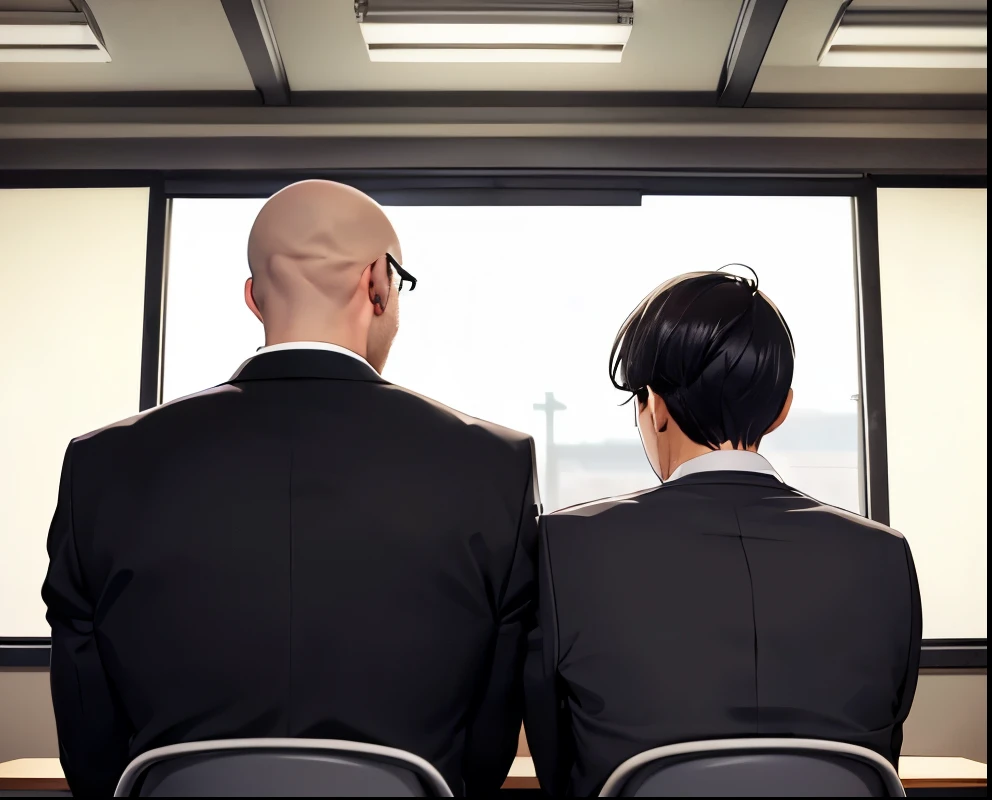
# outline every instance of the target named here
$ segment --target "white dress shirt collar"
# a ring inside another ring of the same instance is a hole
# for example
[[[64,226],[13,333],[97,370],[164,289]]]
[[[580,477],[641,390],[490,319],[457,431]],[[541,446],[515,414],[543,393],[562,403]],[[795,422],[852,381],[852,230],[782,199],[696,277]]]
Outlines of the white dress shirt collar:
[[[353,351],[339,345],[324,342],[308,341],[297,341],[295,342],[288,342],[259,348],[255,354],[255,356],[267,353],[284,351],[289,350],[321,350],[346,355],[359,361],[373,369],[367,360]]]
[[[758,473],[771,476],[779,481],[784,482],[771,465],[764,457],[754,452],[738,450],[716,450],[693,458],[683,463],[675,469],[668,479],[663,483],[668,483],[691,474],[715,471],[738,471]]]

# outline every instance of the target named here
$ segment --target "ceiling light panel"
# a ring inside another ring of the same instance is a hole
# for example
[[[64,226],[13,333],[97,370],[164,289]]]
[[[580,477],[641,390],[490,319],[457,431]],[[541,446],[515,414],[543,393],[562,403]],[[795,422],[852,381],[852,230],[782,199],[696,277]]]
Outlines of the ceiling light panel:
[[[79,4],[83,10],[74,12],[50,11],[46,12],[14,11],[0,11],[0,62],[109,62],[111,59],[97,27],[85,5]]]
[[[907,9],[895,7],[857,8],[843,7],[819,56],[818,65],[826,67],[930,68],[958,68],[987,69],[987,14],[983,11],[947,8],[945,3],[934,10]]]
[[[632,0],[465,0],[364,0],[355,4],[360,29],[372,61],[407,62],[484,62],[535,63],[564,62],[619,63],[634,23]]]

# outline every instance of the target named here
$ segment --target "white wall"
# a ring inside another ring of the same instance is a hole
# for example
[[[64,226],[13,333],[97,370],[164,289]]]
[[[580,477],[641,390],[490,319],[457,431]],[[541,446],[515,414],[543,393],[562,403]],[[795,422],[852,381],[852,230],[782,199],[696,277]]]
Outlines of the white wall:
[[[891,524],[908,536],[917,566],[923,598],[925,638],[987,637],[987,193],[985,189],[892,189],[878,191],[878,214]]]
[[[0,477],[0,636],[48,636],[40,590],[47,566],[46,535],[55,505],[62,458],[69,439],[138,411],[148,197],[148,188],[0,190]]]

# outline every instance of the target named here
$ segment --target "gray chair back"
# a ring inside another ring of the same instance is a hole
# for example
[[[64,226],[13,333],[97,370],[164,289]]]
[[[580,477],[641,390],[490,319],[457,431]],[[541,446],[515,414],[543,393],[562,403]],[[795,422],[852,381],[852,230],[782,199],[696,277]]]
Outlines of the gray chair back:
[[[719,740],[679,744],[649,750],[622,763],[604,784],[600,797],[906,797],[898,775],[890,763],[873,751],[852,745],[819,740],[776,738],[752,738]]]
[[[163,747],[149,751],[136,758],[123,773],[114,797],[451,797],[452,792],[438,771],[422,758],[398,749],[340,740],[280,739],[269,738],[207,741]]]

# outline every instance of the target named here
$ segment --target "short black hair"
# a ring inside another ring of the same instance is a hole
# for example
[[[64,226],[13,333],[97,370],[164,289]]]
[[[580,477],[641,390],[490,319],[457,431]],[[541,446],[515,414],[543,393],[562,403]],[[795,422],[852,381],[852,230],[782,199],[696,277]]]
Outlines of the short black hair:
[[[746,448],[757,444],[782,411],[791,386],[794,369],[794,345],[791,332],[778,310],[758,289],[757,274],[753,280],[719,271],[687,274],[662,284],[641,301],[619,330],[610,355],[610,376],[615,387],[632,393],[643,404],[647,399],[647,387],[663,399],[673,420],[693,442],[715,448],[727,441]]]

